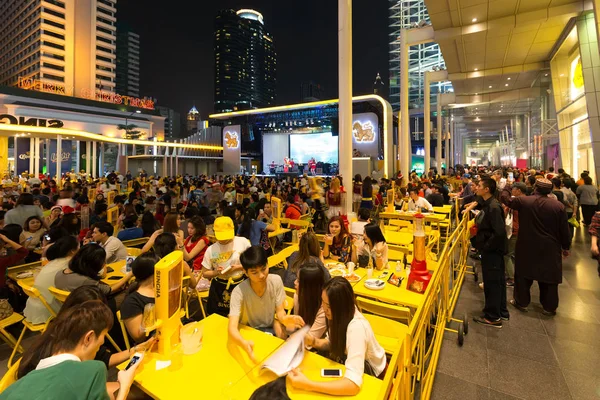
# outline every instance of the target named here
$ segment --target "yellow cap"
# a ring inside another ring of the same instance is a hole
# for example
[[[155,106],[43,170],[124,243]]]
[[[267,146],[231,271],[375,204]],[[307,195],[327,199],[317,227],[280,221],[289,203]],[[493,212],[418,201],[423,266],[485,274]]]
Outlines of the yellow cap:
[[[230,217],[218,217],[215,221],[213,227],[215,235],[217,240],[224,241],[233,239],[235,235],[233,222]]]

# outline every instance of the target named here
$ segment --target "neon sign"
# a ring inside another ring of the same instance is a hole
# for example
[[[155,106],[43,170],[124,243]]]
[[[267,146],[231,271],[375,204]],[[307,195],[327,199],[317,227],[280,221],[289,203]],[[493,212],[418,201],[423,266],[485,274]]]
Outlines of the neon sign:
[[[227,148],[231,149],[235,149],[239,147],[239,143],[238,134],[237,132],[226,131],[225,134],[225,143]]]
[[[369,120],[363,123],[359,121],[355,121],[353,125],[353,136],[357,142],[373,142],[375,139],[374,129],[372,124]]]
[[[49,120],[40,118],[34,118],[18,117],[8,114],[0,114],[0,124],[4,124],[3,120],[8,120],[8,123],[14,125],[30,126],[34,126],[54,128],[62,128],[64,125],[63,121],[54,119]]]
[[[62,84],[52,83],[38,79],[30,79],[19,77],[17,85],[21,89],[38,91],[61,95],[72,96],[93,100],[115,104],[122,104],[128,106],[153,110],[154,108],[154,101],[152,100],[120,95],[116,93],[82,88],[77,96],[76,95],[74,87],[68,87]]]

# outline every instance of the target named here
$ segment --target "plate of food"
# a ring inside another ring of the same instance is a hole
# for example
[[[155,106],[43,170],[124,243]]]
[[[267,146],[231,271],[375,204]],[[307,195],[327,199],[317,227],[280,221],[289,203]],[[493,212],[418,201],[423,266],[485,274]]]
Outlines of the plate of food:
[[[335,262],[328,262],[330,263],[326,263],[325,266],[328,269],[345,269],[345,265],[343,263]]]
[[[355,283],[361,280],[361,277],[353,273],[351,274],[346,273],[344,276],[349,282],[354,283]]]
[[[378,279],[367,279],[365,282],[365,287],[371,290],[383,290],[385,286],[386,282],[382,280]]]
[[[346,274],[346,270],[341,268],[333,268],[335,269],[330,269],[329,272],[332,278],[333,277],[338,277],[336,276],[342,277]]]

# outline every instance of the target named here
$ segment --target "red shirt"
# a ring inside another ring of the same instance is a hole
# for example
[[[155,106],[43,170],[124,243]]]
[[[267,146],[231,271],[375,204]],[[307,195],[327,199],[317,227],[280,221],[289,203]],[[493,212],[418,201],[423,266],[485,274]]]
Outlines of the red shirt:
[[[289,219],[293,219],[295,220],[300,219],[301,215],[301,211],[299,207],[298,206],[294,204],[290,204],[286,209],[285,213],[285,217]]]
[[[184,245],[186,250],[189,254],[200,241],[204,241],[205,245],[203,249],[199,252],[193,260],[193,271],[200,271],[202,268],[202,262],[206,251],[210,243],[209,239],[205,236],[201,237],[197,241],[193,242],[191,241],[192,237],[190,236],[184,240]]]

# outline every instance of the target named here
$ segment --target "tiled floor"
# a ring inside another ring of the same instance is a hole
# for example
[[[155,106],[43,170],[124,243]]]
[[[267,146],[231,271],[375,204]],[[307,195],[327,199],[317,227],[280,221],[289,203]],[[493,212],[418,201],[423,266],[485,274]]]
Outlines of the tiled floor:
[[[509,399],[577,400],[600,399],[600,281],[597,270],[597,261],[590,258],[589,237],[582,227],[576,232],[571,256],[563,262],[563,284],[559,286],[560,304],[555,317],[547,317],[540,314],[539,293],[536,283],[532,288],[532,302],[527,313],[521,313],[509,305],[510,321],[505,323],[502,329],[485,327],[472,322],[472,316],[480,315],[483,304],[483,292],[474,281],[472,276],[467,276],[454,314],[459,318],[466,312],[471,320],[463,348],[457,346],[456,335],[446,334],[443,345],[434,384],[432,400],[458,399],[462,400]],[[512,288],[507,288],[507,298],[512,299]]]

